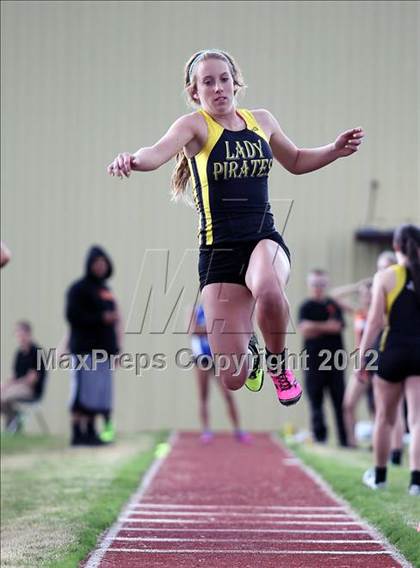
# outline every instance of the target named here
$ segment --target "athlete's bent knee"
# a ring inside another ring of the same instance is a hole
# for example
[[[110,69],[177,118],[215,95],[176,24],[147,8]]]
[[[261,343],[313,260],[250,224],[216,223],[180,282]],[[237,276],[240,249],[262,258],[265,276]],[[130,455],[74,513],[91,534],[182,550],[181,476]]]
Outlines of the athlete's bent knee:
[[[259,307],[265,311],[270,314],[286,309],[288,309],[289,304],[284,292],[279,286],[274,288],[270,287],[270,288],[260,291],[257,295],[257,300],[259,303]]]
[[[237,374],[227,373],[221,373],[221,379],[225,387],[230,391],[238,390],[243,386],[246,380],[247,376],[247,372],[242,371]]]

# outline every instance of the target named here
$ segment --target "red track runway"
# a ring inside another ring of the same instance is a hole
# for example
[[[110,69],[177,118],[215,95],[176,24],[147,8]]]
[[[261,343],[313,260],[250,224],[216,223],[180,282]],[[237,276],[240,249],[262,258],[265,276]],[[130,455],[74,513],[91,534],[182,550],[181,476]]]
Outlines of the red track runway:
[[[228,434],[218,435],[210,445],[202,446],[196,433],[183,433],[175,437],[169,455],[154,464],[133,499],[85,564],[85,568],[165,567],[196,568],[270,568],[279,567],[342,568],[346,567],[385,568],[408,566],[383,539],[364,523],[320,481],[268,434],[256,434],[252,445],[239,444]]]

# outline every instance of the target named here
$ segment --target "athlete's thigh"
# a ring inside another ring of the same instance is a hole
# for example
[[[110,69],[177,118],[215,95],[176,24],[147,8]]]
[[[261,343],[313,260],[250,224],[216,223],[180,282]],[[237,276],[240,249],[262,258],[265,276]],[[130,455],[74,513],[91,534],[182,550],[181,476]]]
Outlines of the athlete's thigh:
[[[409,420],[412,425],[420,421],[420,376],[410,376],[405,380],[405,384],[404,386]]]
[[[250,292],[245,286],[229,283],[213,283],[203,287],[202,298],[206,321],[206,325],[209,343],[213,354],[242,353],[247,351],[248,342],[253,329],[252,319],[254,300]]]
[[[290,272],[290,262],[285,252],[279,244],[272,240],[268,239],[262,239],[255,247],[251,255],[245,279],[247,286],[254,296],[257,291],[269,285],[280,285],[283,290],[289,278]]]
[[[400,398],[403,391],[403,383],[393,383],[385,380],[376,375],[375,375],[373,379],[374,395],[375,405],[378,411],[386,411],[387,414],[393,417],[393,421],[395,421],[397,409],[399,404]]]

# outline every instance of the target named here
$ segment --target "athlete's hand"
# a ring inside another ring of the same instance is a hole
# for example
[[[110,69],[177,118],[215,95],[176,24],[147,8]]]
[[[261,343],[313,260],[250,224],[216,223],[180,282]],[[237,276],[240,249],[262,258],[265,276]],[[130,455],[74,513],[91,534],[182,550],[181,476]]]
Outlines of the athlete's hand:
[[[107,168],[108,173],[112,176],[116,176],[122,179],[124,176],[128,178],[130,176],[134,159],[135,159],[133,155],[127,152],[119,154]]]
[[[358,127],[344,132],[345,133],[340,134],[334,143],[334,148],[337,153],[339,157],[344,157],[349,156],[356,152],[363,140],[365,134],[362,128]]]

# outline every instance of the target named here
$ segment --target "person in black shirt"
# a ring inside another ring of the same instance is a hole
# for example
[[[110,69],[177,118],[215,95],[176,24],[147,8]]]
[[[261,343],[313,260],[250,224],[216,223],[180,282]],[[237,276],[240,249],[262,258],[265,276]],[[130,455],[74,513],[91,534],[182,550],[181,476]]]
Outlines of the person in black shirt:
[[[19,346],[15,356],[12,378],[1,388],[1,413],[5,415],[6,419],[6,429],[11,429],[15,424],[18,430],[21,425],[19,417],[19,413],[16,403],[23,401],[34,401],[38,400],[42,397],[44,389],[46,375],[46,371],[41,357],[38,362],[37,352],[41,348],[32,340],[32,332],[31,325],[25,321],[21,321],[16,324],[16,335]]]
[[[95,246],[88,251],[85,276],[71,285],[67,293],[66,310],[66,318],[70,325],[69,350],[72,355],[88,355],[87,363],[88,369],[81,368],[72,370],[73,388],[71,405],[72,421],[72,445],[99,445],[101,441],[95,429],[94,420],[97,413],[105,417],[105,431],[109,436],[106,441],[112,441],[113,427],[111,420],[112,404],[112,372],[111,357],[119,354],[122,335],[121,328],[121,318],[114,295],[106,283],[113,271],[112,261],[102,248]],[[109,360],[94,364],[92,359],[94,350],[104,350]]]
[[[328,432],[324,417],[323,402],[325,391],[329,391],[333,404],[339,442],[341,446],[347,446],[346,428],[344,424],[342,407],[344,392],[344,376],[343,371],[337,369],[334,363],[334,354],[343,348],[342,331],[345,325],[341,309],[337,303],[325,294],[329,283],[327,273],[323,270],[312,270],[308,276],[308,285],[310,296],[299,308],[299,329],[305,340],[305,347],[307,354],[307,368],[305,372],[306,386],[310,404],[312,429],[315,440],[319,442],[325,442],[328,436]]]

